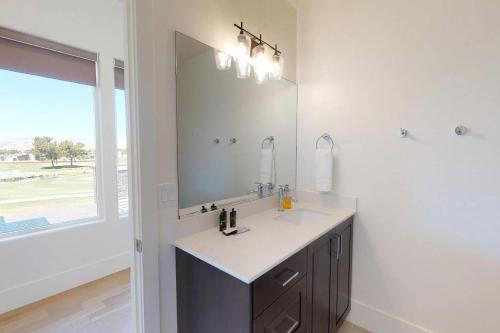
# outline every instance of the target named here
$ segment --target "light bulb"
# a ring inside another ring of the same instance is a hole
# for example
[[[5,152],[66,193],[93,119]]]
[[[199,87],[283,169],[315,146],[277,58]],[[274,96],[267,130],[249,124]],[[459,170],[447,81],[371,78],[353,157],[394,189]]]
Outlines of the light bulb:
[[[238,44],[235,54],[236,70],[238,78],[248,78],[251,72],[250,55],[250,42],[249,38],[245,35],[243,31],[241,31],[237,38]]]
[[[282,56],[276,52],[275,53],[272,58],[272,60],[269,71],[269,76],[271,80],[280,80],[282,79],[283,69],[283,65],[284,61]]]
[[[214,53],[216,65],[217,69],[220,70],[224,71],[230,69],[232,60],[231,58],[232,57],[227,54],[221,51],[214,49]]]
[[[254,48],[253,60],[253,64],[255,79],[257,84],[263,84],[268,79],[269,75],[269,70],[267,60],[265,56],[265,50],[264,45],[260,44]]]

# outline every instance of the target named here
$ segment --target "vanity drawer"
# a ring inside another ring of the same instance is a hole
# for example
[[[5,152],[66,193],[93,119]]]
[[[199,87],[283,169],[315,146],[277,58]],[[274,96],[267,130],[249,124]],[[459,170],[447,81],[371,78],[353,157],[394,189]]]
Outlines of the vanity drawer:
[[[297,283],[268,308],[256,319],[254,321],[253,333],[302,333],[306,331],[306,278],[303,278]]]
[[[270,271],[256,280],[253,284],[253,318],[257,318],[260,314],[280,297],[284,293],[299,281],[302,277],[306,275],[307,267],[307,248],[302,250],[274,268]]]

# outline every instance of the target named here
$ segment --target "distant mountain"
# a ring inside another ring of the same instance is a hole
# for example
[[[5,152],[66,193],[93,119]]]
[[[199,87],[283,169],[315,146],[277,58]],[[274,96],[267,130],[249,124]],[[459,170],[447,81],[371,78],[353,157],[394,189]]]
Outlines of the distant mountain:
[[[11,138],[6,140],[4,139],[3,138],[0,142],[0,149],[15,149],[21,151],[27,150],[32,148],[32,146],[33,138]]]
[[[5,139],[1,138],[0,141],[0,149],[14,149],[22,151],[28,150],[32,148],[33,138],[9,138]],[[68,139],[74,142],[80,142],[84,143],[87,149],[95,149],[95,142],[87,139]],[[59,142],[66,140],[66,139],[61,139],[56,137],[53,139]]]

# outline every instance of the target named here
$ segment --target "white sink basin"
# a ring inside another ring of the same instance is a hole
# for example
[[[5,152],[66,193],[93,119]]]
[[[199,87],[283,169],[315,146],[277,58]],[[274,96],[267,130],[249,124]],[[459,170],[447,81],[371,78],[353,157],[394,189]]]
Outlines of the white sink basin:
[[[331,216],[331,215],[327,213],[303,208],[299,208],[278,216],[274,218],[281,221],[300,223],[309,222],[314,222],[323,220]]]

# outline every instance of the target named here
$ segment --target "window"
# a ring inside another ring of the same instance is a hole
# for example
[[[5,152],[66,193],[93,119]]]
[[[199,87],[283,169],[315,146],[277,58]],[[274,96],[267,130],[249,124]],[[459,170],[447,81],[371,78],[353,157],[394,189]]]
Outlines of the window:
[[[128,192],[128,176],[127,153],[127,126],[126,107],[125,90],[124,69],[124,65],[123,61],[115,60],[114,74],[115,80],[115,99],[116,121],[117,145],[117,162],[118,172],[117,176],[118,182],[118,200],[119,214],[122,216],[128,214],[129,207]]]
[[[96,180],[95,145],[96,138],[95,109],[96,65],[97,55],[92,53],[0,28],[0,114],[0,235],[42,228],[63,223],[95,219],[98,215]]]

